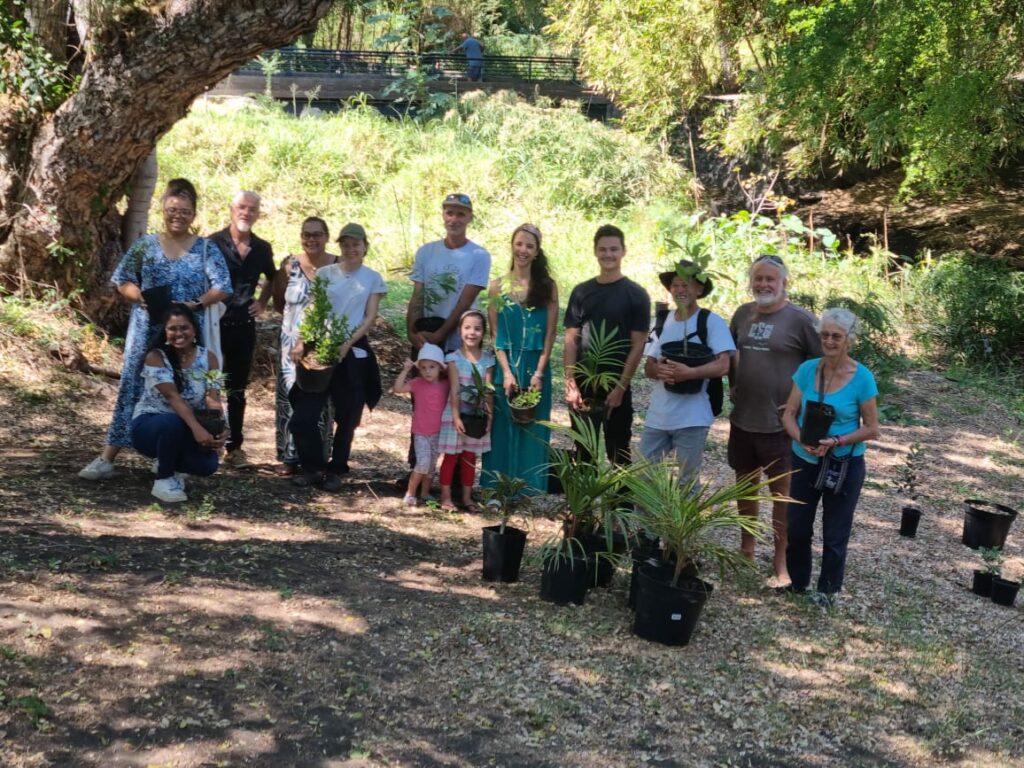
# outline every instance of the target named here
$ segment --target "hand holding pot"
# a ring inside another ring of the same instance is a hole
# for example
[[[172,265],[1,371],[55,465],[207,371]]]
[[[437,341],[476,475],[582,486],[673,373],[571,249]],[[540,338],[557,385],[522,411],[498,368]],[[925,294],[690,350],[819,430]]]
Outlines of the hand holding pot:
[[[621,405],[626,390],[621,385],[617,384],[608,394],[605,400],[606,407],[609,411]]]
[[[453,415],[453,424],[458,434],[465,436],[466,434],[464,426],[460,416],[456,414],[457,415]]]
[[[566,383],[565,401],[572,410],[580,410],[583,406],[583,398],[579,389],[574,380],[570,378]]]
[[[294,363],[298,363],[303,357],[305,353],[304,343],[299,339],[290,351],[290,358]]]
[[[507,399],[511,400],[512,398],[519,389],[518,383],[513,372],[510,370],[503,372],[503,387]]]

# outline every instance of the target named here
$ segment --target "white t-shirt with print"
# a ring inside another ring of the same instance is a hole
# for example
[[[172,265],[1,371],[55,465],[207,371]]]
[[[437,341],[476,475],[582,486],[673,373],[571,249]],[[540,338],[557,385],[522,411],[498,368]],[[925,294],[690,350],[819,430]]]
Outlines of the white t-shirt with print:
[[[446,319],[455,308],[465,285],[477,286],[485,290],[488,285],[491,265],[491,256],[485,248],[469,240],[459,248],[452,249],[447,247],[442,239],[425,244],[418,249],[410,276],[413,281],[423,283],[425,290],[432,290],[437,293],[440,300],[426,307],[422,312],[423,317],[438,316]],[[457,327],[446,340],[446,351],[452,351],[462,345]],[[475,300],[472,307],[478,306]]]
[[[711,425],[714,419],[707,391],[708,384],[705,380],[700,391],[692,394],[682,394],[669,392],[662,381],[654,381],[645,423],[650,428],[669,431],[691,427],[706,427]],[[677,320],[675,311],[671,311],[667,318],[661,335],[648,343],[645,349],[645,357],[657,359],[661,356],[661,344],[680,340],[692,334],[691,341],[699,342],[697,331],[698,311],[685,321]],[[735,345],[727,324],[723,318],[714,313],[709,313],[707,320],[707,344],[716,356],[722,352],[735,353]]]
[[[387,288],[380,274],[364,264],[352,272],[345,272],[338,262],[318,269],[316,273],[317,277],[323,277],[327,282],[327,291],[335,315],[343,315],[347,317],[349,328],[353,332],[365,319],[367,302],[372,294],[386,294]],[[353,346],[352,351],[356,358],[366,358],[368,352]]]

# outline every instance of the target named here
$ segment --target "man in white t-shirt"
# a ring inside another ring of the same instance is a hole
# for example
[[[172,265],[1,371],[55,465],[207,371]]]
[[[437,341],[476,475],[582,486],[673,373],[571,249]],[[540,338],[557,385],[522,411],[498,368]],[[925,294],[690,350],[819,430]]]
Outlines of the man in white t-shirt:
[[[680,482],[685,483],[699,476],[707,434],[715,417],[708,392],[710,379],[717,379],[727,373],[731,354],[736,350],[727,323],[720,316],[698,306],[698,300],[709,294],[713,287],[709,276],[700,277],[700,268],[690,261],[682,260],[674,268],[659,275],[661,282],[672,296],[677,308],[668,315],[662,328],[653,336],[646,349],[645,376],[655,380],[639,450],[648,459],[660,459],[673,451],[680,466]],[[690,364],[670,358],[679,357],[679,345],[686,338]],[[707,353],[697,358],[696,353]]]
[[[410,276],[415,285],[407,309],[407,335],[413,346],[418,349],[425,343],[435,344],[449,353],[459,348],[458,320],[465,311],[475,307],[478,294],[488,286],[491,258],[487,250],[468,239],[466,231],[473,218],[473,205],[469,196],[461,193],[448,194],[442,204],[443,221],[446,233],[444,239],[427,243],[418,249]]]

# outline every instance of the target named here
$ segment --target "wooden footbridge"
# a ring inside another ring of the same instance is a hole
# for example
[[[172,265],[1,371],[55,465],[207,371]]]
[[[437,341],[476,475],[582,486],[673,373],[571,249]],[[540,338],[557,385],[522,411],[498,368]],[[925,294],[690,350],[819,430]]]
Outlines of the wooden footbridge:
[[[526,97],[544,96],[560,102],[579,101],[594,117],[606,117],[611,106],[609,99],[577,80],[577,59],[560,57],[484,56],[483,82],[470,82],[466,76],[467,62],[462,54],[418,54],[403,52],[293,48],[285,48],[269,52],[239,69],[208,92],[212,96],[243,96],[267,92],[268,75],[270,95],[275,99],[302,105],[338,103],[363,94],[370,103],[383,106],[409,101],[407,90],[395,86],[401,79],[414,77],[428,93],[462,93],[472,90],[494,91],[513,90]]]

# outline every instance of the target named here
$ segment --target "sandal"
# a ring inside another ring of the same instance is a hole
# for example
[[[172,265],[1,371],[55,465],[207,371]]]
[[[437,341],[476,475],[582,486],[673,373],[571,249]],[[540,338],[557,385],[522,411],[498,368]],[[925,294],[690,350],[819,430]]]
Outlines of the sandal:
[[[452,502],[441,502],[440,506],[440,510],[444,512],[456,512],[459,508]]]
[[[482,509],[479,505],[472,501],[467,503],[462,504],[459,508],[466,513],[471,514],[478,515],[482,513]]]

